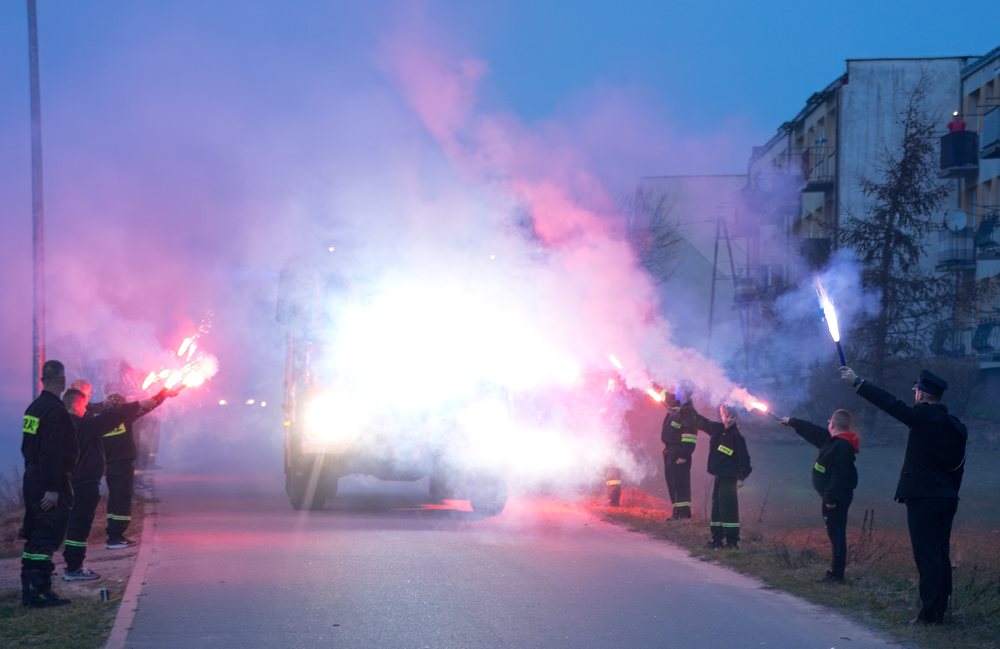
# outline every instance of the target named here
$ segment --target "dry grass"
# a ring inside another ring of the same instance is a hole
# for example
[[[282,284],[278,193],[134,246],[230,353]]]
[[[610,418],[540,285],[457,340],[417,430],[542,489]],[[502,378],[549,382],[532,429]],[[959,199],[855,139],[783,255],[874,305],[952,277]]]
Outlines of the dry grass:
[[[622,507],[614,508],[594,504],[593,511],[604,518],[656,538],[667,540],[687,549],[693,556],[717,562],[756,577],[768,585],[840,611],[865,624],[878,627],[901,641],[933,649],[980,649],[997,645],[1000,629],[1000,547],[995,538],[984,544],[981,531],[957,530],[952,545],[955,568],[954,592],[948,623],[939,627],[912,627],[907,624],[918,608],[917,577],[906,530],[878,528],[874,510],[864,511],[861,526],[849,532],[848,579],[844,586],[818,583],[829,566],[829,542],[820,520],[814,528],[761,528],[745,522],[739,551],[716,551],[703,548],[710,535],[706,520],[667,522],[667,504],[657,498],[625,490]]]

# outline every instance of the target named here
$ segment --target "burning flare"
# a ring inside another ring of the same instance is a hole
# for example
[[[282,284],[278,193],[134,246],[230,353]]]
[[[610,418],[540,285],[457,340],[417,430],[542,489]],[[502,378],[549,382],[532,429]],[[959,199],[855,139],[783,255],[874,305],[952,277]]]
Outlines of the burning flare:
[[[847,365],[841,344],[839,326],[836,311],[820,279],[817,277],[816,281],[817,293],[831,336],[836,346],[841,366]]]
[[[166,367],[148,374],[141,385],[143,391],[159,382],[163,381],[163,387],[170,389],[180,386],[187,387],[199,387],[218,372],[218,361],[214,356],[198,351],[197,339],[203,331],[199,332],[184,339],[173,356],[183,362],[181,367],[170,368]]]

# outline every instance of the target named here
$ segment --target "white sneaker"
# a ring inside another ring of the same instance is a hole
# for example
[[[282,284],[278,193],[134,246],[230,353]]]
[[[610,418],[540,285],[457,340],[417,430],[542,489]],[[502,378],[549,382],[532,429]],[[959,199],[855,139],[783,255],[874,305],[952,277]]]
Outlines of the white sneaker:
[[[96,580],[100,578],[100,575],[84,567],[78,569],[73,571],[65,570],[62,578],[66,581],[79,581]]]

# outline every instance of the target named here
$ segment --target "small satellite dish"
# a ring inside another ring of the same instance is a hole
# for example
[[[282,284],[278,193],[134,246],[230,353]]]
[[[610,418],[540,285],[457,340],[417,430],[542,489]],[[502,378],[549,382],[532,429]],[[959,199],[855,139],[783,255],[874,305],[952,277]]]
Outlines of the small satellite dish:
[[[950,209],[945,215],[944,220],[944,224],[947,229],[953,232],[957,232],[966,228],[968,219],[966,213],[959,209]]]

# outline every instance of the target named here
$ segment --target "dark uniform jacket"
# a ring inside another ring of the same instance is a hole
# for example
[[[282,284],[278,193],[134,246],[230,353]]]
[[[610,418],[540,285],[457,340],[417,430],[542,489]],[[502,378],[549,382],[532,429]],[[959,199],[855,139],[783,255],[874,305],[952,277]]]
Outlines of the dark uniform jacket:
[[[697,427],[710,435],[708,463],[707,470],[713,476],[743,480],[749,476],[752,470],[750,458],[745,441],[737,425],[733,425],[727,428],[720,422],[711,421],[696,413]]]
[[[789,424],[801,437],[820,450],[812,471],[812,480],[814,488],[823,499],[824,503],[843,503],[858,485],[858,475],[856,467],[856,455],[859,451],[860,442],[856,433],[848,432],[831,435],[827,429],[797,418],[789,418]]]
[[[667,461],[671,463],[677,459],[682,458],[689,461],[696,447],[698,428],[696,418],[696,412],[689,401],[682,405],[668,409],[661,431],[661,440],[664,445],[664,451]]]
[[[58,396],[48,391],[43,391],[26,409],[23,420],[23,437],[21,451],[25,461],[25,470],[26,478],[38,479],[44,491],[63,493],[71,491],[70,477],[77,461],[77,451],[74,425],[64,404]]]
[[[910,428],[902,469],[895,496],[896,501],[903,502],[910,498],[938,498],[957,499],[963,476],[967,436],[966,426],[949,413],[943,404],[919,403],[915,405],[908,405],[867,381],[863,381],[858,389],[858,394]]]
[[[80,418],[70,414],[76,425],[76,438],[79,451],[79,458],[72,476],[72,482],[79,483],[90,481],[99,481],[104,473],[105,465],[104,450],[102,440],[103,435],[111,432],[129,420],[133,420],[141,414],[139,402],[131,402],[115,408],[103,408],[101,413]]]

